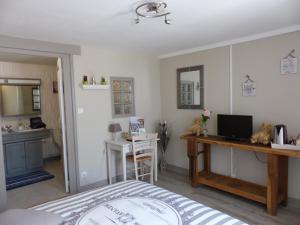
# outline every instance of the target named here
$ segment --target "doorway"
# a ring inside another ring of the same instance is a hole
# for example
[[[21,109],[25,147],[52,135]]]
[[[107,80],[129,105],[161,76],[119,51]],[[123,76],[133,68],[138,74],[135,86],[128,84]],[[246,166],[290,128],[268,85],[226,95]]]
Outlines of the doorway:
[[[0,52],[0,85],[1,125],[4,155],[4,161],[8,202],[8,208],[26,208],[52,200],[66,196],[69,192],[68,158],[66,146],[65,114],[65,110],[63,87],[63,74],[61,58],[28,55],[11,53]]]
[[[18,186],[18,182],[23,183],[17,180],[17,186],[7,191],[7,208],[25,208],[29,207],[66,196],[69,192],[69,184],[73,183],[71,189],[72,193],[76,190],[76,186],[74,187],[74,181],[69,183],[69,175],[74,173],[74,166],[68,164],[68,154],[67,143],[65,102],[63,64],[62,57],[49,57],[38,55],[32,55],[2,52],[0,55],[0,62],[2,62],[2,71],[8,71],[0,75],[1,78],[5,78],[3,82],[7,82],[8,79],[12,79],[13,84],[16,79],[19,84],[23,81],[29,85],[29,81],[40,80],[41,83],[38,89],[41,95],[37,96],[38,91],[32,89],[32,97],[29,103],[32,109],[38,109],[39,103],[41,114],[37,113],[33,115],[10,115],[6,116],[2,114],[3,108],[1,104],[1,120],[2,140],[4,148],[3,160],[5,169],[6,181],[6,185],[8,182],[7,176],[9,173],[10,178],[21,178],[25,175],[31,175],[32,164],[27,162],[31,160],[32,162],[38,158],[36,154],[28,160],[26,157],[29,153],[32,146],[42,146],[43,164],[41,167],[43,171],[48,173],[51,178]],[[29,167],[29,172],[13,171],[20,165],[4,162],[11,156],[5,151],[13,149],[17,150],[16,146],[25,146],[23,151],[25,159],[25,163],[21,164],[26,171]],[[18,138],[12,143],[6,141],[5,135],[11,135],[16,137],[21,136],[39,136],[43,137],[33,140],[22,139],[21,144],[16,145]],[[39,128],[34,131],[28,130],[31,128],[30,119],[34,117],[40,117],[42,122],[46,125],[46,131]],[[17,88],[17,97],[25,93],[22,88]],[[8,164],[10,165],[9,169],[13,169],[7,174]],[[47,133],[44,137],[41,132]],[[42,68],[42,72],[37,71]],[[56,78],[53,77],[54,71]],[[35,87],[39,86],[34,83]],[[7,85],[12,87],[14,85]],[[5,68],[9,69],[3,70]]]

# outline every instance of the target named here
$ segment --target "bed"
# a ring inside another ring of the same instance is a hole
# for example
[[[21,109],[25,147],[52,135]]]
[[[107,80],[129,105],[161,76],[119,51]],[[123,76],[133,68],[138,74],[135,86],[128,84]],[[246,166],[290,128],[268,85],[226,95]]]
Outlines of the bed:
[[[64,218],[64,225],[114,225],[118,224],[127,225],[193,225],[199,224],[216,225],[244,225],[245,223],[228,215],[182,196],[171,192],[159,187],[140,181],[125,181],[97,189],[85,192],[55,201],[43,204],[32,208],[33,210],[51,212],[59,215]]]

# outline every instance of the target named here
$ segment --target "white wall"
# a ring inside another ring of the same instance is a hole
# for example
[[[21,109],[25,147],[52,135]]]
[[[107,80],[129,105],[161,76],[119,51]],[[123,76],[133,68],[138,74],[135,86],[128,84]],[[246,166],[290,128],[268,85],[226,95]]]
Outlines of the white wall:
[[[300,97],[299,87],[300,85],[300,71],[296,75],[286,76],[280,75],[280,58],[286,56],[292,49],[296,49],[296,54],[300,61],[300,32],[297,32],[270,38],[239,44],[233,46],[233,112],[236,114],[249,114],[254,116],[254,128],[257,129],[260,123],[264,121],[269,121],[275,124],[283,123],[288,126],[288,131],[290,135],[297,135],[300,131],[300,122],[299,117],[300,105],[298,104]],[[172,134],[167,157],[169,163],[178,167],[188,168],[188,159],[186,155],[186,146],[184,141],[180,141],[179,137],[192,123],[193,118],[200,115],[201,110],[178,110],[176,106],[176,69],[185,66],[204,65],[205,93],[205,106],[213,111],[213,117],[208,126],[209,133],[216,134],[216,114],[221,113],[229,113],[230,100],[229,95],[230,91],[229,87],[229,47],[218,48],[161,60],[161,73],[162,117],[171,124],[171,130]],[[237,177],[262,184],[266,184],[266,165],[256,160],[253,153],[242,151],[236,151],[235,157]],[[212,153],[212,170],[226,175],[230,175],[230,152],[228,148],[223,151],[214,147]],[[300,181],[299,177],[300,159],[290,158],[289,171],[289,196],[300,199]],[[257,97],[242,97],[242,92],[241,85],[245,78],[246,73],[250,75],[252,79],[256,81],[257,89]],[[265,160],[265,155],[259,155],[261,159]]]
[[[159,66],[158,60],[152,56],[126,51],[83,46],[81,56],[74,56],[75,93],[76,97],[76,107],[84,108],[84,113],[77,116],[78,143],[79,159],[79,172],[86,171],[88,175],[86,179],[79,179],[82,186],[107,179],[107,168],[104,141],[111,137],[108,131],[108,124],[113,121],[119,122],[124,131],[128,131],[128,118],[116,119],[112,119],[111,104],[111,90],[82,90],[80,86],[83,75],[94,75],[98,82],[102,76],[109,78],[110,76],[125,77],[134,77],[135,87],[135,98],[136,116],[144,116],[146,131],[153,131],[160,119],[160,89]]]

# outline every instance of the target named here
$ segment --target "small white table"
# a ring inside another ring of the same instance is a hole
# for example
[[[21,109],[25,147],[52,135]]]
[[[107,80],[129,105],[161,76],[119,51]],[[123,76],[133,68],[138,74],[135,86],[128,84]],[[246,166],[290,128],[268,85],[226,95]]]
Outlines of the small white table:
[[[122,157],[123,180],[125,181],[127,180],[126,169],[126,164],[127,160],[126,159],[126,155],[131,152],[132,152],[132,142],[124,139],[120,139],[118,140],[107,140],[106,139],[105,144],[107,155],[108,168],[108,172],[109,184],[112,184],[112,176],[111,163],[112,165],[111,159],[111,155],[113,151],[117,153],[120,153]],[[157,163],[158,159],[157,154],[157,147],[154,152],[154,180],[157,181],[157,168],[158,170]]]

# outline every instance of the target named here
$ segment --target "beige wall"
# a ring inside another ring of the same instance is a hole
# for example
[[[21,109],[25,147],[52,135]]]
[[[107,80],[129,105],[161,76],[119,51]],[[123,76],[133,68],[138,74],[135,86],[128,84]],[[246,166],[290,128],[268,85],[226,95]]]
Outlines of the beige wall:
[[[41,116],[43,120],[47,125],[48,128],[59,129],[59,115],[58,94],[54,94],[52,90],[52,82],[57,80],[57,66],[45,65],[26,64],[18,63],[4,62],[0,62],[0,77],[15,78],[20,78],[41,79],[41,98],[42,104],[41,106],[42,112]],[[21,120],[26,123],[30,123],[28,118],[23,118],[20,117],[16,118],[2,118],[2,124],[9,124],[16,128]]]
[[[123,130],[128,132],[128,118],[116,119],[112,119],[111,106],[111,90],[83,90],[80,86],[83,74],[94,75],[98,82],[103,75],[108,78],[111,76],[122,77],[134,77],[135,87],[135,97],[136,115],[144,117],[147,131],[153,131],[160,119],[160,90],[159,67],[158,60],[154,57],[137,53],[92,47],[82,47],[82,52],[81,56],[74,56],[75,91],[77,108],[83,108],[84,113],[77,115],[78,147],[80,176],[83,171],[87,172],[87,178],[79,180],[81,185],[86,185],[107,179],[107,163],[104,142],[107,139],[112,138],[108,132],[108,124],[113,121],[120,122]]]
[[[287,126],[289,135],[298,135],[300,132],[300,122],[299,118],[300,106],[298,103],[300,98],[300,67],[296,75],[280,75],[280,58],[285,57],[292,49],[296,49],[296,55],[300,61],[300,32],[289,34],[266,39],[259,40],[233,46],[233,82],[234,80],[233,99],[234,105],[233,110],[235,114],[246,113],[254,116],[254,127],[256,130],[262,121],[267,121],[276,124],[286,124]],[[236,165],[237,175],[246,179],[264,184],[266,180],[266,165],[257,161],[252,153],[236,151]],[[289,173],[289,196],[300,199],[300,181],[299,177],[300,165],[300,159],[290,158]],[[256,97],[242,97],[241,92],[241,84],[245,79],[246,74],[250,75],[257,85],[257,92]],[[259,155],[261,159],[265,160],[264,155]]]
[[[175,57],[161,60],[160,64],[161,74],[161,92],[162,114],[162,119],[168,121],[169,125],[169,130],[171,134],[171,140],[168,149],[168,155],[167,153],[168,162],[179,167],[188,168],[188,160],[185,149],[185,143],[180,140],[180,136],[191,126],[195,117],[199,117],[201,112],[200,110],[191,110],[177,109],[177,84],[176,69],[179,68],[200,65],[204,65],[205,76],[204,78],[205,106],[214,112],[222,112],[229,113],[229,68],[228,47],[224,47],[207,51],[199,52],[192,54]],[[216,133],[216,115],[214,114],[208,126],[211,133]],[[218,160],[222,160],[222,158],[227,157],[226,152],[219,152],[216,155],[213,149],[212,154],[213,159]],[[214,166],[216,171],[218,171],[223,168],[219,164]]]
[[[257,129],[259,124],[264,121],[269,121],[275,124],[282,123],[287,124],[289,135],[297,135],[300,131],[300,124],[299,115],[300,107],[297,103],[300,98],[299,86],[300,84],[300,73],[295,75],[285,76],[280,75],[280,58],[288,54],[292,49],[296,49],[296,54],[299,59],[300,45],[300,32],[239,44],[233,46],[233,112],[236,114],[249,114],[254,116],[254,128]],[[205,106],[213,111],[213,117],[209,124],[208,129],[211,134],[216,134],[216,114],[221,113],[229,113],[230,102],[229,67],[229,47],[218,48],[161,60],[161,86],[162,118],[170,122],[171,130],[171,141],[168,150],[167,160],[170,164],[188,169],[188,162],[186,154],[186,147],[184,142],[179,140],[179,136],[192,124],[192,119],[200,114],[201,110],[178,110],[176,104],[176,69],[185,66],[204,65],[205,81]],[[237,177],[263,184],[266,182],[266,165],[256,160],[252,152],[235,151],[235,164]],[[226,175],[230,174],[230,152],[228,148],[223,151],[218,151],[214,146],[212,154],[213,165],[212,170]],[[289,172],[289,196],[300,199],[300,182],[298,172],[300,168],[300,159],[290,159]],[[257,93],[256,97],[242,97],[242,92],[241,85],[245,78],[246,73],[250,75],[252,79],[256,81],[257,89]],[[265,160],[264,155],[259,155],[262,160]]]

